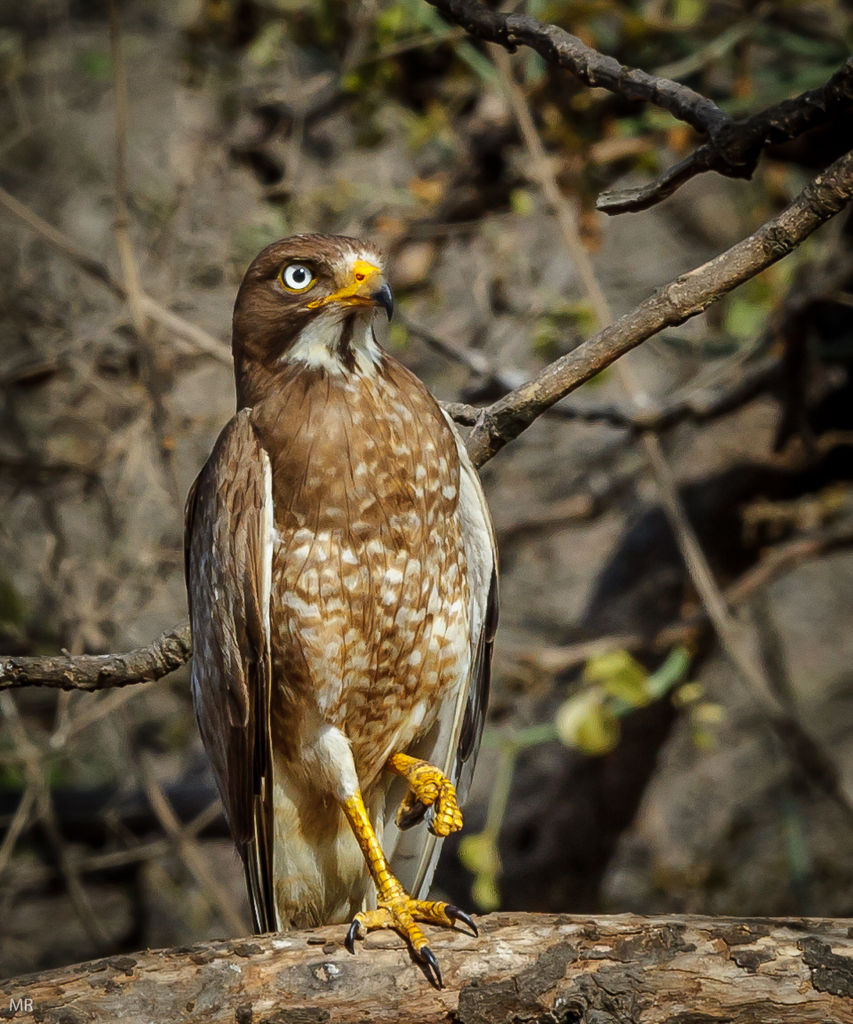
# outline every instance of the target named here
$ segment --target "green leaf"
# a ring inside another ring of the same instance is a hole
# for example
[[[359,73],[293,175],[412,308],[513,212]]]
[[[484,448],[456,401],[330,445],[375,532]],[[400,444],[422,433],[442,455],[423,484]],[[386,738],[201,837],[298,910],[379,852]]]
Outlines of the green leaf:
[[[459,858],[464,867],[475,875],[490,874],[496,877],[500,870],[500,858],[494,837],[485,832],[463,837],[459,845]]]
[[[472,887],[472,897],[481,909],[488,912],[496,910],[500,907],[500,895],[497,884],[496,876],[485,874],[476,877]]]
[[[598,756],[608,753],[617,745],[620,737],[620,729],[618,720],[612,709],[605,704],[601,691],[597,689],[588,689],[574,695],[565,701],[557,710],[555,721],[558,737],[566,746],[574,747],[591,756]]]
[[[27,610],[25,602],[18,593],[13,584],[6,576],[0,576],[0,625],[24,626],[27,616]]]
[[[769,311],[767,305],[757,303],[747,296],[735,295],[730,299],[726,314],[726,328],[728,333],[741,340],[748,341],[755,339],[759,336],[767,319]]]
[[[584,669],[583,678],[588,685],[599,686],[608,695],[631,707],[638,707],[649,703],[650,699],[647,686],[647,671],[626,650],[618,650],[590,658]]]
[[[397,351],[402,351],[408,346],[408,334],[404,326],[398,322],[392,322],[388,327],[388,348]]]
[[[673,0],[672,7],[672,15],[675,22],[681,25],[694,25],[699,22],[705,12],[706,5],[704,0]]]
[[[480,79],[483,83],[493,86],[497,86],[498,76],[492,62],[467,41],[457,43],[456,50],[458,55]]]
[[[513,212],[521,216],[525,216],[534,212],[536,207],[536,202],[534,193],[528,188],[519,187],[512,190],[509,197],[509,203]]]
[[[497,909],[500,904],[500,896],[497,882],[501,871],[501,864],[495,835],[487,831],[462,838],[459,847],[459,860],[475,877],[472,886],[472,896],[481,908],[488,911]]]
[[[281,59],[282,54],[287,42],[285,26],[280,22],[272,22],[261,29],[247,48],[246,55],[250,63],[257,68],[267,68],[272,66]]]
[[[692,721],[697,725],[706,726],[719,726],[725,720],[726,714],[725,708],[719,703],[708,701],[702,701],[695,706],[691,712]]]
[[[673,694],[672,698],[673,704],[677,707],[685,707],[698,701],[704,694],[704,688],[701,683],[695,682],[687,682],[679,687]]]

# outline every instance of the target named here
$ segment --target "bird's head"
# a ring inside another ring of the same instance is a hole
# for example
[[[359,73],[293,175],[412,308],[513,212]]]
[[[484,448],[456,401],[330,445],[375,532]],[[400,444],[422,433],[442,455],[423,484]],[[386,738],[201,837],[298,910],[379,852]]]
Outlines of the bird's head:
[[[390,319],[393,307],[392,294],[383,274],[383,257],[373,245],[347,236],[298,235],[272,243],[259,253],[244,276],[235,304],[233,324],[233,348],[239,381],[241,362],[273,371],[284,363],[298,361],[330,373],[357,372],[380,355],[373,333],[372,322],[377,309],[382,308]]]

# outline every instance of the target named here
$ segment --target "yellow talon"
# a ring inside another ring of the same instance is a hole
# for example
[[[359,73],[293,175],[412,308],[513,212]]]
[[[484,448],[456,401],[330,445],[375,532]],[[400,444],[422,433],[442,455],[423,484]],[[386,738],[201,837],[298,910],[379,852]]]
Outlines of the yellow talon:
[[[361,912],[355,915],[346,938],[346,947],[353,953],[355,940],[366,936],[368,931],[380,928],[393,928],[404,938],[438,988],[443,984],[436,959],[416,922],[421,921],[452,928],[457,920],[466,924],[476,936],[477,928],[470,916],[454,906],[441,902],[418,900],[408,895],[390,869],[371,825],[360,793],[356,793],[341,804],[366,860],[377,891],[377,909]],[[440,799],[443,788],[449,788],[450,805],[444,796],[445,806],[451,806],[451,819],[455,821],[453,814],[461,821],[452,785],[442,773],[423,762],[405,755],[393,755],[399,759],[406,758],[406,762],[415,762],[415,768],[422,766],[430,770],[438,786],[436,800]],[[402,760],[392,770],[410,768]]]
[[[415,922],[422,921],[452,928],[456,920],[460,920],[471,928],[475,936],[479,932],[470,916],[455,907],[442,902],[414,900],[403,892],[401,897],[387,903],[381,900],[378,909],[357,913],[353,919],[346,940],[346,947],[353,953],[355,940],[364,938],[369,931],[384,928],[394,929],[406,939],[416,956],[425,966],[438,987],[442,987],[442,980],[438,964],[422,932]]]
[[[453,784],[440,770],[427,762],[401,753],[396,753],[388,759],[385,767],[406,779],[410,788],[403,800],[397,813],[397,823],[401,824],[416,802],[434,808],[434,819],[430,828],[437,836],[444,837],[462,828],[462,818]]]

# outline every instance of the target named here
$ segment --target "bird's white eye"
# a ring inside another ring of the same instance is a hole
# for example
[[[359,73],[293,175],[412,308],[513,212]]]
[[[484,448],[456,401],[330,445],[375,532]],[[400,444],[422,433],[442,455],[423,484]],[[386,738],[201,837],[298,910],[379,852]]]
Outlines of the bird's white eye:
[[[310,267],[302,263],[295,262],[288,264],[282,268],[279,276],[282,283],[287,290],[294,292],[301,292],[307,290],[315,281],[314,275]]]

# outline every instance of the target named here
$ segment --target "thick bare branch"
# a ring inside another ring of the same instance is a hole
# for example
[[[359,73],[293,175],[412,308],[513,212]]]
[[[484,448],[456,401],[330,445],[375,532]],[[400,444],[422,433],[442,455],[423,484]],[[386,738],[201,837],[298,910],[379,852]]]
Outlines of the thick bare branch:
[[[675,395],[670,400],[653,402],[641,408],[629,409],[616,404],[571,405],[563,401],[555,405],[545,414],[565,420],[598,423],[625,430],[630,434],[650,430],[661,432],[666,431],[684,422],[703,423],[721,417],[742,407],[774,386],[782,373],[782,359],[774,353],[754,360],[742,366],[740,375],[726,386],[712,389],[693,387]],[[462,425],[475,426],[482,412],[482,407],[460,402],[445,402],[442,406],[454,420]],[[489,376],[485,386],[495,389],[501,387],[501,381]],[[503,388],[503,393],[507,394],[513,389]]]
[[[658,917],[495,914],[481,920],[479,939],[458,932],[435,934],[433,945],[442,965],[445,988],[436,991],[413,964],[401,940],[391,932],[371,935],[355,957],[344,951],[342,926],[198,944],[178,949],[138,952],[0,982],[4,1008],[30,999],[28,1020],[91,1022],[121,1019],[126,1024],[155,1020],[210,1024],[257,1021],[284,1024],[369,1020],[377,1024],[435,1024],[520,1020],[646,1024],[731,1021],[853,1024],[853,944],[846,920],[747,920],[685,916]]]
[[[809,733],[794,712],[777,698],[776,691],[760,657],[757,632],[749,625],[738,621],[731,615],[681,497],[674,472],[666,456],[659,435],[652,429],[640,430],[639,441],[655,481],[660,503],[680,550],[684,563],[721,644],[737,673],[794,759],[807,765],[807,777],[816,780],[853,821],[853,804],[841,784],[841,775],[832,756]],[[581,241],[574,212],[560,189],[523,92],[513,80],[508,55],[499,49],[495,59],[530,158],[532,176],[539,182],[559,224],[569,258],[574,262],[588,299],[600,324],[608,323],[612,317],[608,301],[597,279],[592,263]],[[616,375],[633,407],[642,409],[647,400],[645,391],[624,361],[615,365]]]

